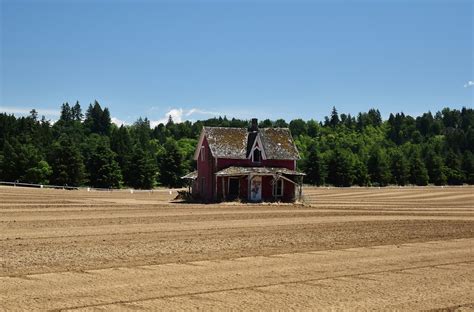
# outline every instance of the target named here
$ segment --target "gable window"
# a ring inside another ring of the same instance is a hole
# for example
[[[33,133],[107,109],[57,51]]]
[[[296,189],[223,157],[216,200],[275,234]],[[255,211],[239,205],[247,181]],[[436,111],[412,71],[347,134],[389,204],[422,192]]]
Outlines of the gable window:
[[[278,179],[273,185],[273,195],[279,197],[283,196],[283,181],[282,179]]]
[[[257,162],[260,163],[261,161],[261,151],[257,148],[255,148],[253,152],[252,158],[253,156],[253,162]]]
[[[201,157],[201,161],[204,161],[205,159],[205,149],[203,145],[201,148],[201,154],[200,152]]]

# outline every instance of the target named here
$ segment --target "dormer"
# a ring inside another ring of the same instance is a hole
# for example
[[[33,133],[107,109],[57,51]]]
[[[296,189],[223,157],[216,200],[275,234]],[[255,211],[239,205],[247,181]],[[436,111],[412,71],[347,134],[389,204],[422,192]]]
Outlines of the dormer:
[[[248,159],[251,159],[253,164],[260,164],[262,161],[267,159],[263,146],[260,135],[257,131],[257,133],[252,133],[255,135],[251,135],[254,137],[253,140],[250,150],[248,154]]]

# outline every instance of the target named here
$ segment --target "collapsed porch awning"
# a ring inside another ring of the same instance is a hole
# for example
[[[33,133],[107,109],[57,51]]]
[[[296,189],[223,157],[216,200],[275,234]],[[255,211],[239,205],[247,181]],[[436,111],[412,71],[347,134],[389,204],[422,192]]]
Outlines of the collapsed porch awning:
[[[304,173],[299,172],[285,168],[265,167],[240,167],[232,166],[225,169],[219,171],[214,174],[219,177],[232,176],[244,176],[248,175],[261,176],[273,176],[277,175],[300,176],[304,176]]]
[[[198,172],[196,171],[192,171],[194,172],[189,173],[184,176],[181,177],[181,179],[185,179],[194,180],[197,178],[198,174]]]

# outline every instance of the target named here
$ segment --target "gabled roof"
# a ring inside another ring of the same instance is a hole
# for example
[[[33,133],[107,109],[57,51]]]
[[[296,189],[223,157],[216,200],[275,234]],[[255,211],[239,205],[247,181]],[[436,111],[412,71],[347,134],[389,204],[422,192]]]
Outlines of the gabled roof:
[[[287,128],[264,128],[259,130],[259,135],[262,142],[263,146],[267,159],[299,159],[300,157],[297,149],[292,138],[290,130]]]
[[[300,158],[298,151],[295,145],[290,132],[288,128],[263,128],[256,132],[248,132],[246,128],[212,127],[203,127],[197,148],[195,154],[195,159],[199,157],[200,148],[205,137],[209,145],[212,155],[216,158],[244,159],[248,158],[255,140],[259,138],[262,143],[262,147],[267,159],[286,160],[295,160]]]

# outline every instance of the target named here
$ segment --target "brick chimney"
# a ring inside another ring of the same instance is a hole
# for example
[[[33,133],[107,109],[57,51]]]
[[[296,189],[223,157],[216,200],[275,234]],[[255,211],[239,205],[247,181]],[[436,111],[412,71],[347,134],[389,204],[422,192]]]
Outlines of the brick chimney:
[[[252,118],[251,123],[250,132],[254,132],[258,131],[258,119],[256,118]]]

